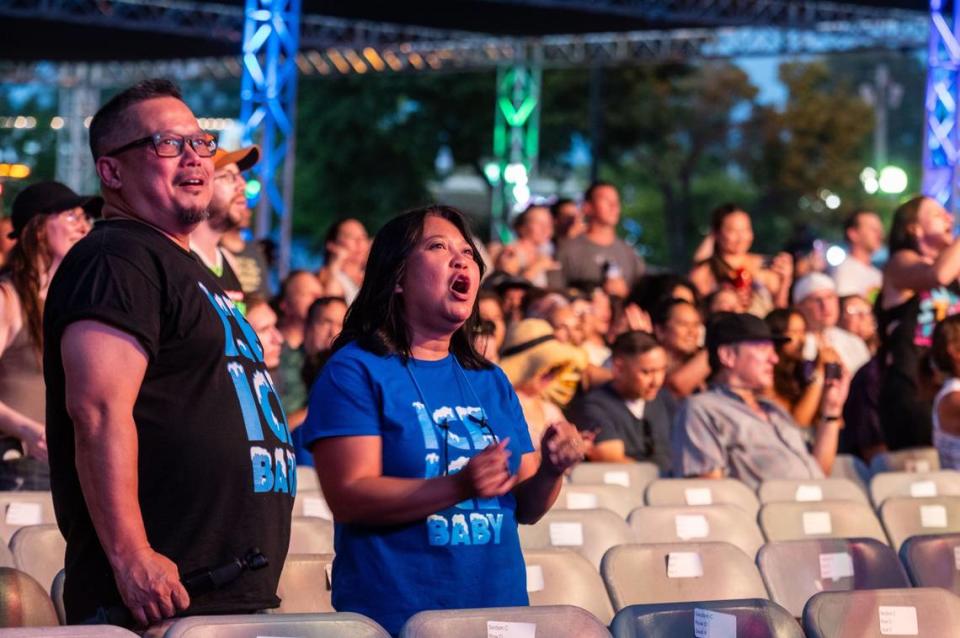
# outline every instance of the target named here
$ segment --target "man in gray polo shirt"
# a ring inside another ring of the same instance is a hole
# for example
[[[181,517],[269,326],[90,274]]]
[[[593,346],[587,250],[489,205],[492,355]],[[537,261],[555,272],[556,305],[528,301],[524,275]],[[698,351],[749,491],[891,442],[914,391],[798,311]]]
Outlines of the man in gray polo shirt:
[[[773,370],[778,358],[773,345],[777,339],[763,321],[749,314],[718,313],[709,324],[707,330],[707,346],[712,374],[710,390],[687,399],[678,412],[672,435],[672,455],[674,475],[679,477],[736,478],[754,488],[767,479],[802,479],[821,478],[828,474],[836,455],[839,431],[842,426],[841,413],[848,389],[848,378],[829,380],[823,396],[813,449],[809,451],[800,430],[787,412],[763,394],[773,383]]]

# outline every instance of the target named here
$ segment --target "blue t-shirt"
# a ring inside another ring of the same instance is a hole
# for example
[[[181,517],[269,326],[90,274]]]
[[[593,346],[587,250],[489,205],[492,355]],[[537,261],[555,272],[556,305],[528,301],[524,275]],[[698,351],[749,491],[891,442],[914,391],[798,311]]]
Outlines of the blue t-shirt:
[[[518,399],[505,374],[497,367],[486,370],[464,370],[452,355],[438,361],[409,360],[409,371],[399,355],[379,356],[350,343],[329,359],[311,392],[306,420],[301,427],[306,446],[325,437],[377,435],[382,439],[383,475],[406,478],[431,478],[460,471],[472,457],[496,440],[509,437],[510,471],[517,473],[522,455],[534,450]],[[412,523],[390,527],[336,523],[332,602],[337,611],[351,611],[367,615],[396,635],[407,618],[421,610],[527,605],[526,579],[515,517],[516,501],[512,494],[497,498],[470,499]]]

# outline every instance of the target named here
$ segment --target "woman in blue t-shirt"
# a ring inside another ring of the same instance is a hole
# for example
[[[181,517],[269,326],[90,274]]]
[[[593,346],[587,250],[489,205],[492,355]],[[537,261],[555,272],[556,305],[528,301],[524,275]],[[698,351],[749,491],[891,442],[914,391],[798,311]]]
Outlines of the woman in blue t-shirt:
[[[362,287],[349,310],[334,353],[312,389],[303,440],[312,449],[322,488],[336,521],[333,603],[338,611],[353,611],[372,617],[395,635],[409,617],[419,610],[528,605],[517,524],[536,522],[556,500],[564,471],[583,458],[583,442],[572,424],[552,423],[543,436],[540,454],[534,452],[516,394],[502,371],[474,352],[471,335],[483,265],[463,217],[456,209],[440,206],[410,211],[388,222],[374,238]]]

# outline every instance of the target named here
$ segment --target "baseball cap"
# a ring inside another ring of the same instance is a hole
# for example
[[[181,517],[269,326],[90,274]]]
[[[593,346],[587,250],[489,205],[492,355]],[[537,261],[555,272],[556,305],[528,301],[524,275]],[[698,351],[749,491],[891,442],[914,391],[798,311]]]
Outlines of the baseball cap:
[[[233,151],[227,151],[219,147],[214,156],[214,161],[215,169],[218,170],[227,165],[235,163],[240,171],[245,171],[252,167],[259,161],[260,155],[260,150],[258,145],[253,145]]]
[[[825,274],[816,272],[804,276],[795,282],[792,295],[794,304],[798,304],[812,294],[818,292],[825,290],[836,292],[836,286],[832,278]]]
[[[746,313],[719,312],[714,315],[708,323],[706,335],[707,350],[714,353],[719,346],[752,341],[770,341],[774,343],[782,343],[790,340],[789,338],[781,335],[774,335],[766,323],[756,316]]]
[[[81,206],[90,217],[99,217],[104,200],[100,196],[79,195],[67,186],[55,181],[43,181],[28,186],[19,193],[13,202],[10,216],[13,224],[13,230],[7,235],[11,238],[16,238],[33,217],[39,215],[63,212]]]

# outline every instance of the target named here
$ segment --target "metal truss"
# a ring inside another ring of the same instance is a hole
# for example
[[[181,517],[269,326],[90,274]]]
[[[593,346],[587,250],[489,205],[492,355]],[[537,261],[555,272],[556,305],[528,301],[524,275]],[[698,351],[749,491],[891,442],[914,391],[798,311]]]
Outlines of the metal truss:
[[[261,159],[253,169],[261,184],[263,194],[260,198],[256,223],[258,238],[270,234],[275,217],[279,222],[279,274],[282,279],[286,277],[290,264],[295,151],[296,95],[298,71],[295,61],[298,48],[300,0],[246,0],[243,46],[243,72],[241,90],[241,118],[244,128],[243,136],[244,144],[260,142]]]
[[[830,2],[810,2],[799,0],[486,0],[500,5],[507,4],[521,5],[545,9],[565,9],[667,22],[690,22],[702,25],[757,25],[793,28],[806,28],[827,22],[849,22],[867,20],[909,20],[917,17],[918,12],[913,11]]]
[[[950,3],[939,0],[931,0],[927,85],[925,106],[926,114],[924,129],[923,193],[936,199],[948,209],[955,209],[957,202],[957,188],[956,181],[960,135],[958,135],[958,108],[960,68],[960,11],[956,0]],[[947,13],[947,4],[952,4],[953,17]]]

